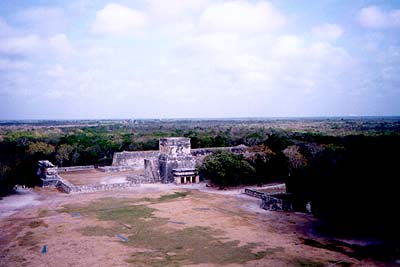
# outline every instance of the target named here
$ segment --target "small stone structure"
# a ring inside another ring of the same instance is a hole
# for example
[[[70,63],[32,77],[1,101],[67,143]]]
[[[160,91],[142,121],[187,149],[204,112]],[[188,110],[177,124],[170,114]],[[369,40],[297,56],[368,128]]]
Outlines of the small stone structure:
[[[179,169],[174,169],[172,170],[173,174],[174,182],[176,184],[197,183],[199,182],[199,177],[196,169],[194,168],[177,168]]]
[[[47,186],[55,186],[59,182],[59,178],[57,170],[57,167],[47,160],[42,160],[38,161],[38,168],[37,175],[40,177],[42,186],[46,187]]]
[[[258,198],[262,200],[261,207],[262,208],[266,210],[281,211],[294,211],[291,199],[291,194],[287,193],[268,193],[262,192],[255,190],[246,188],[244,193],[250,196]]]

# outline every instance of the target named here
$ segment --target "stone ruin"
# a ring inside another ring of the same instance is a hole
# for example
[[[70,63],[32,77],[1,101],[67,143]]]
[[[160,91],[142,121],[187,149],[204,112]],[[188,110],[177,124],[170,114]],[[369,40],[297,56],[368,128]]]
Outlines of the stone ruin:
[[[175,182],[176,184],[185,183],[191,183],[199,181],[197,174],[194,157],[191,154],[191,149],[190,138],[180,138],[164,138],[160,139],[159,144],[159,167],[160,179],[162,183],[171,183]]]
[[[200,165],[205,157],[217,151],[224,150],[239,154],[243,153],[247,150],[246,146],[210,148],[191,149],[190,138],[180,137],[159,138],[159,151],[136,151],[128,152],[126,151],[114,153],[113,162],[111,166],[101,167],[102,171],[135,170],[144,170],[144,176],[152,178],[154,182],[182,184],[183,183],[198,183],[199,179],[196,167]]]
[[[290,193],[282,192],[271,193],[261,192],[257,190],[246,188],[244,193],[250,196],[261,199],[262,201],[261,206],[260,206],[262,209],[276,211],[294,211],[293,205],[292,196]],[[277,185],[276,188],[280,187],[282,185]],[[285,186],[284,191],[286,191],[286,187]],[[271,188],[275,186],[270,187]]]
[[[39,161],[38,162],[38,169],[37,174],[41,180],[42,187],[43,186],[56,186],[59,180],[57,169],[57,167],[47,160],[41,160]]]
[[[199,179],[198,173],[196,167],[200,165],[206,156],[221,150],[229,151],[234,153],[241,154],[246,153],[247,146],[209,148],[191,149],[190,138],[178,137],[172,137],[168,138],[161,138],[159,141],[159,151],[126,151],[114,153],[112,165],[110,166],[96,167],[92,165],[88,166],[57,167],[47,160],[42,160],[38,162],[38,175],[42,182],[42,186],[56,186],[62,189],[66,192],[85,192],[105,190],[117,188],[122,188],[144,183],[173,183],[177,184],[198,183]],[[127,176],[127,183],[101,185],[85,185],[80,186],[74,185],[63,179],[59,174],[65,172],[90,170],[95,169],[102,172],[108,172],[135,171],[144,173],[140,175],[136,174]]]
[[[199,180],[196,168],[196,159],[191,153],[191,149],[190,138],[178,137],[173,137],[169,138],[163,138],[159,139],[159,151],[148,151],[118,152],[114,154],[112,166],[101,167],[100,169],[107,172],[112,171],[133,170],[144,171],[144,176],[153,180],[153,182],[170,183],[174,183],[178,184],[185,183],[194,183],[199,182]]]

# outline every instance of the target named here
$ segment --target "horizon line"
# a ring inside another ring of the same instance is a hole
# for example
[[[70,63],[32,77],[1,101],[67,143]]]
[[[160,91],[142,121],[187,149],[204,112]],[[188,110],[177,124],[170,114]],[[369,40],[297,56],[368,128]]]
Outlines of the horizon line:
[[[27,122],[50,121],[125,121],[129,120],[133,121],[138,120],[156,120],[160,121],[167,120],[212,120],[216,121],[221,120],[257,120],[280,119],[327,119],[334,118],[332,119],[349,118],[400,118],[400,115],[344,115],[342,116],[338,115],[326,116],[322,115],[320,116],[266,116],[232,117],[158,117],[160,118],[155,117],[141,118],[140,117],[134,118],[74,118],[62,119],[58,118],[54,119],[0,119],[0,122]]]

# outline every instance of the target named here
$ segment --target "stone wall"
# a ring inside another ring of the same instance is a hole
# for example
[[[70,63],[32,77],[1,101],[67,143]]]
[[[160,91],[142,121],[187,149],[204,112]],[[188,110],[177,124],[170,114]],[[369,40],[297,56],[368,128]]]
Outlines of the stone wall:
[[[112,166],[132,166],[132,168],[139,170],[144,170],[144,159],[157,159],[160,152],[156,151],[135,151],[127,152],[129,151],[124,151],[122,152],[118,152],[114,153],[113,159]]]
[[[169,158],[180,158],[184,160],[193,156],[195,164],[200,166],[206,156],[221,150],[228,151],[239,154],[246,153],[247,147],[243,145],[232,147],[204,148],[194,149],[190,149],[190,138],[161,138],[160,140],[159,151],[126,151],[114,153],[112,165],[111,166],[99,167],[99,169],[105,172],[129,170],[145,170],[145,165],[144,160],[147,159],[153,161],[158,160],[160,155],[160,160],[165,160],[167,154]],[[187,166],[189,164],[183,164],[182,168]],[[164,157],[161,156],[163,153]]]
[[[139,184],[146,184],[153,183],[157,182],[154,178],[145,176],[137,175],[131,175],[127,176],[128,183]]]
[[[262,208],[266,210],[281,211],[293,211],[294,209],[293,210],[291,195],[287,193],[266,193],[255,190],[249,189],[245,189],[245,194],[249,195],[250,196],[258,198],[262,200],[261,207]]]
[[[161,182],[164,183],[172,183],[174,182],[173,169],[184,168],[195,168],[195,159],[191,156],[176,157],[176,158],[163,157],[161,154],[160,157],[159,163]]]
[[[157,159],[145,159],[144,162],[144,175],[153,179],[155,180],[153,181],[159,182],[160,180],[160,173],[159,160]]]
[[[186,155],[190,155],[191,151],[191,149],[190,138],[180,137],[172,137],[170,138],[161,138],[159,141],[159,153],[162,154],[166,154],[170,156],[170,157],[174,157]]]
[[[66,180],[65,180],[60,177],[60,178],[57,185],[58,188],[67,193],[76,192],[76,186],[72,184]]]
[[[262,201],[261,208],[266,209],[264,210],[283,211],[294,211],[292,203],[291,195],[287,193],[280,193],[278,194],[266,194],[262,197]]]
[[[147,184],[157,182],[152,178],[139,175],[128,175],[127,178],[127,182],[120,183],[104,184],[80,185],[74,185],[59,176],[58,177],[57,184],[53,184],[58,188],[66,193],[89,193],[94,192],[111,190],[118,189],[122,189],[126,188],[139,186],[141,184]]]
[[[135,187],[139,185],[138,183],[129,182],[125,182],[125,183],[102,184],[88,185],[84,185],[74,186],[72,191],[68,192],[71,193],[88,193],[102,191],[112,190],[119,189],[123,189],[131,187]]]
[[[128,182],[121,183],[105,184],[82,185],[74,185],[65,180],[61,178],[58,180],[57,187],[61,190],[67,193],[89,193],[94,192],[111,190],[118,189],[122,189],[139,186],[141,184],[150,183],[154,183],[153,179],[146,177],[137,175],[133,175],[127,177]]]
[[[106,173],[111,172],[117,172],[133,170],[137,170],[139,168],[136,166],[102,166],[97,168],[98,170]]]
[[[64,167],[58,167],[57,170],[58,173],[64,172],[81,171],[88,170],[92,170],[96,167],[93,165],[88,165],[84,166],[80,166]]]

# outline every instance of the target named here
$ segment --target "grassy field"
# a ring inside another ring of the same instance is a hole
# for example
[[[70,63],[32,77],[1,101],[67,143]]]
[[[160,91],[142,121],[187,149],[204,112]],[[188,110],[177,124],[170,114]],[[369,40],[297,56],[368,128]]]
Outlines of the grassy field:
[[[185,264],[196,264],[207,263],[220,264],[243,263],[253,260],[260,259],[283,248],[262,250],[252,253],[259,244],[251,243],[241,246],[238,240],[230,241],[223,237],[223,231],[205,227],[198,226],[175,229],[168,228],[169,219],[159,218],[152,213],[156,210],[148,206],[151,204],[176,201],[187,196],[191,192],[175,192],[171,194],[162,195],[158,198],[143,198],[135,200],[110,198],[102,199],[84,206],[66,206],[62,212],[78,213],[84,216],[90,216],[102,221],[111,221],[115,223],[112,227],[88,226],[81,229],[82,234],[88,236],[119,236],[122,240],[124,245],[138,248],[143,250],[132,254],[128,262],[139,264],[155,266],[179,266]],[[175,222],[171,223],[182,224],[184,222]]]
[[[357,255],[350,251],[352,248],[343,243],[333,244],[328,240],[309,235],[309,229],[313,220],[309,215],[292,213],[270,212],[259,209],[258,199],[244,196],[239,193],[214,190],[204,192],[160,185],[160,188],[137,188],[121,191],[112,191],[89,194],[64,195],[54,191],[40,190],[36,193],[41,202],[39,206],[28,206],[11,216],[0,218],[0,227],[7,230],[0,233],[0,267],[23,266],[215,266],[280,266],[299,267],[303,266],[320,267],[335,264],[332,266],[396,266],[373,261],[366,255]],[[46,245],[46,253],[42,252]]]

